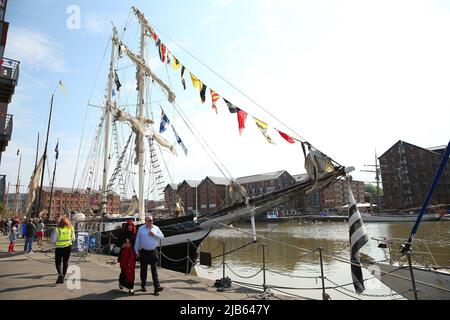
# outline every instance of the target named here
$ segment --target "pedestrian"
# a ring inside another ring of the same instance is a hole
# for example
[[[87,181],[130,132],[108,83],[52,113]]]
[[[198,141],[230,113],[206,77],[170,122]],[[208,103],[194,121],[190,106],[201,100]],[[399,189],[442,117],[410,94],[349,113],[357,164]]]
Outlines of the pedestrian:
[[[41,219],[39,219],[37,225],[36,224],[36,229],[37,245],[41,248],[43,240],[45,228],[45,226]]]
[[[75,239],[75,234],[72,225],[67,217],[62,217],[58,224],[58,226],[53,233],[52,242],[53,244],[54,242],[56,247],[55,252],[55,263],[56,269],[58,273],[58,278],[56,282],[58,284],[64,283],[64,278],[66,274],[68,267],[68,263],[70,256],[72,248],[72,243]],[[61,271],[61,261],[63,265],[63,269]]]
[[[129,289],[129,294],[134,295],[135,268],[136,261],[135,257],[134,246],[136,238],[136,227],[133,222],[129,220],[126,224],[124,229],[118,240],[118,244],[121,248],[119,254],[118,261],[120,264],[121,272],[119,278],[119,287],[121,291],[124,287]]]
[[[146,292],[146,285],[148,265],[150,264],[151,268],[154,290],[154,295],[159,295],[159,292],[163,291],[163,287],[160,286],[157,269],[158,257],[156,249],[159,245],[159,240],[165,238],[159,227],[153,225],[153,217],[148,215],[145,219],[145,225],[140,227],[137,233],[134,249],[136,254],[136,258],[140,258],[140,274],[142,291]]]
[[[23,221],[22,219],[21,229],[20,229],[22,233],[22,238],[25,238],[26,230],[26,225],[27,223],[25,219]]]
[[[15,253],[14,247],[14,243],[17,237],[17,228],[15,223],[13,223],[12,225],[11,223],[11,228],[9,234],[9,238],[10,242],[8,251],[10,254]]]
[[[27,253],[33,253],[32,248],[33,241],[35,234],[35,227],[31,219],[29,219],[27,224],[25,226],[25,239],[24,252]]]
[[[4,235],[8,235],[8,231],[9,225],[8,227],[8,222],[6,219],[3,226],[3,231]]]

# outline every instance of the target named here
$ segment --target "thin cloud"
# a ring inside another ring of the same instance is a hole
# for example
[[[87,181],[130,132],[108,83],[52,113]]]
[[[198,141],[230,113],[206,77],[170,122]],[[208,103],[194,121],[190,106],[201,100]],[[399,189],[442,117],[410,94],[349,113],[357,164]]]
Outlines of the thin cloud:
[[[8,43],[6,56],[10,56],[22,62],[22,65],[26,65],[37,70],[49,70],[55,72],[67,72],[62,46],[48,35],[38,30],[24,27],[16,27],[12,26]]]

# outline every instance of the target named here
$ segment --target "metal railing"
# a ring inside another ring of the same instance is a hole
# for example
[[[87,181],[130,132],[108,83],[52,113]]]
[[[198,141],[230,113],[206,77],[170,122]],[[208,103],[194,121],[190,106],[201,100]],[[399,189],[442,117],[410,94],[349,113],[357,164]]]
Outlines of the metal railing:
[[[0,113],[0,139],[6,140],[10,140],[13,128],[13,115],[9,114]]]
[[[7,79],[9,79],[17,82],[19,77],[19,70],[20,62],[12,59],[4,58],[0,58],[0,78]]]

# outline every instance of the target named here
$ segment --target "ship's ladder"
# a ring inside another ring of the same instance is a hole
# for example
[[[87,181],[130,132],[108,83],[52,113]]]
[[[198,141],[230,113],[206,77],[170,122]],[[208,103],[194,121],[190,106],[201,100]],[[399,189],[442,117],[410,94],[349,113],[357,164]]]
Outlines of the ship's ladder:
[[[118,159],[113,173],[109,181],[107,188],[108,192],[112,191],[117,179],[119,183],[120,193],[122,199],[126,197],[125,182],[124,183],[122,164],[126,154],[132,138],[132,133],[131,133],[123,150],[121,154],[118,141],[118,133],[117,128],[116,121],[113,121],[112,128],[113,126],[113,142],[116,154]]]
[[[150,156],[151,169],[153,174],[154,179],[153,184],[150,188],[151,193],[155,192],[155,188],[156,190],[156,194],[158,198],[162,198],[164,194],[163,191],[166,185],[166,184],[163,173],[161,169],[155,147],[154,139],[150,137],[148,137],[149,142]]]

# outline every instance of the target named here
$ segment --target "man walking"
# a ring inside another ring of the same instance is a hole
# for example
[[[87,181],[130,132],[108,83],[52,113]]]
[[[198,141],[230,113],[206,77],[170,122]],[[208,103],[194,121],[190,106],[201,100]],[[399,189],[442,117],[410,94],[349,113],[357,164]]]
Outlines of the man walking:
[[[165,238],[159,227],[153,225],[153,217],[148,215],[145,219],[145,224],[139,228],[136,238],[134,249],[136,254],[136,258],[140,258],[140,274],[142,291],[146,292],[146,285],[148,266],[150,263],[154,288],[154,295],[159,295],[159,292],[163,291],[163,287],[160,286],[159,282],[157,269],[158,257],[156,249],[159,245],[159,240]]]
[[[27,224],[25,226],[25,239],[24,252],[27,253],[33,253],[32,249],[32,245],[35,234],[35,227],[31,219],[29,219]]]

